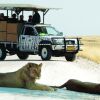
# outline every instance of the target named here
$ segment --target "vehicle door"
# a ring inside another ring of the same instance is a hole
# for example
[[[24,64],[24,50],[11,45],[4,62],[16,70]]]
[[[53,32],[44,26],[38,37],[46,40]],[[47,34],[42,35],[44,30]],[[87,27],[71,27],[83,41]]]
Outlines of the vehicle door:
[[[23,30],[22,35],[20,35],[19,40],[19,47],[20,51],[31,52],[36,52],[38,49],[38,39],[37,32],[34,27],[30,26],[25,26]]]

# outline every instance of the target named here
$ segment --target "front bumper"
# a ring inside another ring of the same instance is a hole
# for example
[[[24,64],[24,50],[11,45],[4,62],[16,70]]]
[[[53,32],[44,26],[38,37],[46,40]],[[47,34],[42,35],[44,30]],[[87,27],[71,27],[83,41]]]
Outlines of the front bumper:
[[[54,56],[63,56],[67,53],[74,53],[75,54],[76,52],[77,54],[80,49],[79,38],[71,39],[67,39],[63,38],[63,43],[61,44],[52,44],[52,48],[53,52],[52,50]],[[71,40],[74,41],[75,39],[75,43],[71,44],[66,43],[69,41],[67,40]]]

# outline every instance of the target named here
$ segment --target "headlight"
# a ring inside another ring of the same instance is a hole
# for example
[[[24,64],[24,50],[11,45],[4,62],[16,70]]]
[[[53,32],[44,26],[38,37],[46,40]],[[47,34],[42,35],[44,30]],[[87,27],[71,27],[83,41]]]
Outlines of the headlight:
[[[57,45],[61,44],[64,44],[64,39],[52,39],[53,44],[59,44]]]
[[[75,40],[66,40],[66,45],[75,45]]]

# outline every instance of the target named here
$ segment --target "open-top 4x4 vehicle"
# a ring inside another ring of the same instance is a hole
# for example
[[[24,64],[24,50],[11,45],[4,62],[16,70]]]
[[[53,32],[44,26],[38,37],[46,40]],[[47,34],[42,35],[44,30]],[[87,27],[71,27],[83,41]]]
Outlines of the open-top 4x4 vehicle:
[[[79,42],[80,38],[70,38],[64,37],[62,33],[58,32],[55,28],[50,25],[42,24],[33,25],[30,23],[23,23],[15,22],[17,23],[12,23],[6,20],[4,21],[0,21],[0,60],[4,60],[6,57],[7,53],[11,54],[9,55],[17,54],[17,56],[21,59],[27,59],[29,55],[37,55],[41,56],[42,61],[43,60],[50,60],[52,56],[58,57],[62,56],[66,56],[65,57],[67,61],[72,61],[75,59],[76,55],[80,49],[80,45]],[[5,7],[5,5],[0,5],[0,10],[1,8],[4,10],[6,9],[8,13],[9,8],[11,10],[13,10],[17,13],[15,14],[20,14],[17,12],[20,12],[26,10],[30,11],[31,10],[37,9],[43,12],[43,14],[44,16],[49,9],[50,8],[38,7],[37,7],[33,5],[29,6],[30,5],[26,5],[30,7],[26,7],[25,5],[15,5],[17,6],[11,5],[9,7],[9,5]],[[44,23],[44,19],[43,17],[43,21]]]

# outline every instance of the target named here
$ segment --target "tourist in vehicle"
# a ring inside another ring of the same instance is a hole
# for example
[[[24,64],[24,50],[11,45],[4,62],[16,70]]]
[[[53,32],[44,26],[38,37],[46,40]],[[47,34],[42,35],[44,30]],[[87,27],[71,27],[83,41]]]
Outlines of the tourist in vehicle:
[[[22,15],[20,15],[19,23],[20,21],[20,23],[24,22],[24,16]]]
[[[17,17],[16,19],[16,14],[13,14],[12,17],[11,22],[18,22]]]
[[[0,21],[3,21],[4,19],[4,14],[2,13],[0,13]]]
[[[32,23],[32,15],[29,15],[29,17],[28,22]]]
[[[40,18],[40,14],[39,14],[37,9],[35,9],[34,12],[35,12],[33,16],[32,21],[33,25],[38,24],[39,24],[41,19]]]

